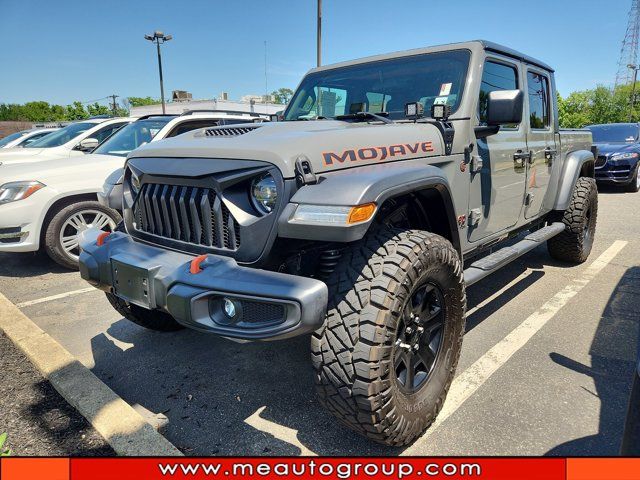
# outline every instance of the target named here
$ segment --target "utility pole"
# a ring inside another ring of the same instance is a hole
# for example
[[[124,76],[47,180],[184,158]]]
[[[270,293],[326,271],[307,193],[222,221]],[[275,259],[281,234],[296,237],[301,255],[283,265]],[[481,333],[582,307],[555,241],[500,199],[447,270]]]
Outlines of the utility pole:
[[[322,28],[322,0],[317,0],[317,67],[321,66],[321,50]]]
[[[109,96],[112,100],[112,111],[114,116],[118,115],[117,114],[117,107],[116,98],[119,98],[119,96],[114,94]]]
[[[157,52],[159,73],[161,95],[162,109],[162,113],[165,114],[166,112],[164,91],[163,80],[163,74],[161,56],[161,52],[160,45],[163,43],[172,39],[172,35],[166,35],[161,31],[155,31],[153,35],[144,35],[144,38],[156,44],[157,48]]]
[[[640,66],[633,64],[629,64],[626,66],[630,69],[633,69],[633,81],[630,102],[629,123],[632,123],[635,101],[635,93],[637,78],[637,73]]]

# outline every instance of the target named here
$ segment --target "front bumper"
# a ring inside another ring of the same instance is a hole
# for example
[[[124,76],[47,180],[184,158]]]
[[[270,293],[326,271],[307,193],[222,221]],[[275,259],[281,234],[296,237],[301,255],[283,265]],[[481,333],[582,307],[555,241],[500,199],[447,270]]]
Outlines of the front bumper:
[[[595,177],[597,182],[613,184],[626,184],[633,180],[633,176],[639,162],[635,159],[629,160],[624,159],[612,161],[609,158],[604,166],[595,169]]]
[[[224,336],[247,339],[282,339],[313,331],[323,323],[326,312],[328,294],[326,285],[318,280],[241,266],[229,257],[209,254],[201,266],[201,273],[190,274],[190,265],[195,256],[163,249],[136,241],[124,233],[115,232],[108,236],[101,247],[96,244],[99,230],[89,229],[81,235],[80,244],[82,251],[79,262],[81,277],[98,288],[138,305],[167,312],[183,325],[187,327]],[[225,298],[231,300],[237,308],[236,317],[230,318],[221,307]]]
[[[27,252],[39,250],[39,237],[41,221],[40,217],[43,208],[41,204],[35,202],[34,195],[26,199],[0,205],[0,252]]]

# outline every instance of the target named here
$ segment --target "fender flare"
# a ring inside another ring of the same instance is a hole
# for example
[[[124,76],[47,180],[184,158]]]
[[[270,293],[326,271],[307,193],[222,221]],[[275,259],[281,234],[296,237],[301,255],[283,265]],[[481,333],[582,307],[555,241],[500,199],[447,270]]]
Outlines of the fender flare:
[[[558,186],[557,193],[552,209],[562,211],[568,208],[573,190],[576,183],[585,164],[595,161],[594,155],[591,151],[583,150],[579,150],[570,153],[566,156],[563,165]]]
[[[437,190],[441,196],[446,209],[454,247],[459,251],[460,244],[453,200],[448,181],[441,168],[414,161],[401,165],[396,162],[392,164],[369,166],[322,175],[317,184],[303,186],[293,196],[282,212],[278,222],[278,233],[280,237],[324,241],[347,242],[359,240],[364,236],[375,217],[366,222],[353,225],[339,225],[327,223],[303,222],[293,220],[293,216],[298,205],[354,206],[373,202],[379,207],[388,199],[430,188]]]

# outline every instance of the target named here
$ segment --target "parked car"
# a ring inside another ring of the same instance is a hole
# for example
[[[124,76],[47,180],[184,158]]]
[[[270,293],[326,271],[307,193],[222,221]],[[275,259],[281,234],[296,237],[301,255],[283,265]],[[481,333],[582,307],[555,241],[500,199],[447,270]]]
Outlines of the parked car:
[[[116,310],[131,321],[152,330],[169,331],[187,327],[204,332],[250,340],[286,338],[311,332],[311,354],[320,401],[345,425],[375,441],[391,445],[405,445],[417,439],[436,418],[455,374],[465,330],[466,288],[546,241],[552,257],[574,263],[587,261],[595,235],[598,202],[591,131],[559,129],[553,69],[537,59],[491,42],[476,41],[376,56],[312,69],[302,80],[280,122],[212,127],[142,146],[128,155],[123,181],[123,228],[111,233],[90,228],[81,235],[80,271],[83,278],[104,291]],[[475,262],[472,257],[491,249],[497,250]],[[505,246],[504,241],[520,234],[525,238]]]
[[[115,170],[121,175],[124,158],[130,151],[146,143],[181,134],[190,130],[230,122],[253,121],[251,116],[220,113],[195,113],[187,115],[146,116],[119,129],[102,143],[90,154],[37,162],[19,163],[0,167],[0,251],[17,252],[34,251],[43,247],[54,261],[67,268],[77,268],[79,251],[78,234],[91,227],[101,228],[109,231],[115,228],[121,218],[117,211],[99,203],[96,196],[102,189],[105,178]]]
[[[49,134],[58,130],[58,128],[51,127],[53,128],[35,128],[14,133],[0,139],[0,148],[23,148]]]
[[[595,177],[598,183],[605,184],[619,185],[631,192],[637,192],[640,188],[640,123],[616,123],[614,124],[591,125],[586,127],[592,132],[594,142],[598,149],[598,155],[595,166]]]
[[[35,162],[83,155],[93,150],[101,142],[121,127],[135,120],[135,118],[90,118],[66,126],[29,144],[23,148],[12,148],[0,149],[0,182],[3,181],[3,167],[12,164]]]
[[[161,117],[167,123],[149,140],[145,140],[142,144],[176,136],[191,130],[218,125],[224,125],[246,123],[259,123],[267,120],[267,116],[251,112],[244,112],[224,110],[193,110],[185,112],[179,116],[171,115],[155,118],[157,123]],[[123,172],[122,164],[106,178],[102,192],[98,192],[98,200],[104,205],[120,211],[121,207]],[[101,146],[100,150],[103,153],[125,157],[130,151],[120,145],[121,139],[125,138],[123,134],[116,139],[110,140],[109,144]],[[137,125],[130,128],[132,136],[136,134]]]

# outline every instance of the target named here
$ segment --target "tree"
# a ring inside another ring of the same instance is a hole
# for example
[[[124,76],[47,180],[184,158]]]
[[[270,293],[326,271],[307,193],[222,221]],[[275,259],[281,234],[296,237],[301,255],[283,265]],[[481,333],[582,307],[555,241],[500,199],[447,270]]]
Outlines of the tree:
[[[129,107],[135,107],[160,104],[162,102],[158,99],[155,99],[151,97],[147,96],[148,97],[128,97],[127,100]]]
[[[108,115],[112,114],[112,112],[110,108],[104,105],[101,105],[96,102],[96,103],[87,106],[87,108],[89,116]]]
[[[276,104],[288,104],[292,97],[294,92],[288,88],[280,88],[279,90],[273,91],[271,95],[273,96]]]
[[[66,106],[66,119],[71,121],[76,120],[80,120],[85,119],[89,116],[81,102],[77,101],[70,105]]]

